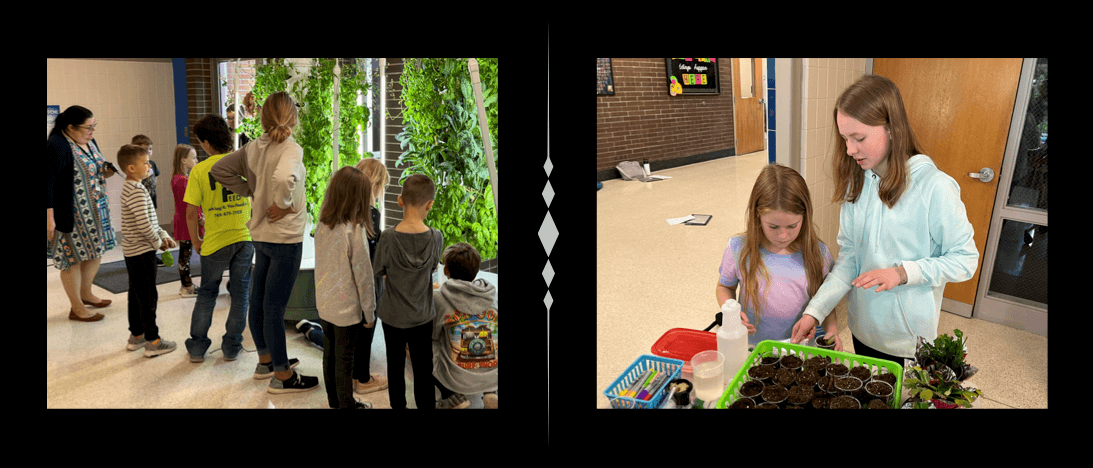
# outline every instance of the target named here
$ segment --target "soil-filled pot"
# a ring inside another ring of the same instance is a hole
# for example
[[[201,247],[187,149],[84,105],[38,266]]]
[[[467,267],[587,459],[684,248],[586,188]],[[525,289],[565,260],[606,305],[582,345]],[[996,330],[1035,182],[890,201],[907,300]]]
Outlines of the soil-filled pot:
[[[748,376],[753,379],[766,383],[770,382],[776,370],[775,366],[766,365],[754,366],[748,370]]]
[[[811,368],[816,369],[820,376],[826,375],[826,367],[830,362],[830,358],[819,356],[815,356],[805,361],[804,368],[807,369]]]
[[[793,385],[789,390],[788,403],[792,405],[807,406],[811,402],[813,394],[811,386]]]
[[[743,397],[734,401],[728,408],[731,409],[751,409],[756,406],[754,401],[751,398]]]
[[[865,407],[868,409],[893,409],[888,405],[883,401],[878,399],[874,399]]]
[[[800,357],[793,355],[786,355],[781,358],[780,363],[781,367],[791,369],[798,370],[801,368],[804,361]]]
[[[862,366],[856,366],[850,369],[849,374],[850,375],[857,378],[863,382],[869,381],[871,377],[871,373],[868,367]]]
[[[766,402],[780,405],[788,398],[788,391],[785,386],[777,385],[765,386],[761,396]]]
[[[845,377],[840,377],[835,379],[835,386],[839,391],[839,395],[850,395],[852,396],[862,388],[862,381],[855,377],[847,376]]]
[[[895,374],[889,373],[880,373],[873,376],[871,380],[876,381],[883,381],[887,383],[891,386],[894,387],[896,383],[897,377]]]
[[[760,360],[760,365],[772,365],[777,367],[779,363],[781,358],[778,356],[763,356]]]
[[[823,338],[817,337],[816,340],[816,346],[820,348],[825,349],[833,350],[836,345],[836,341],[833,336],[829,341],[825,341]]]
[[[842,395],[831,399],[828,405],[828,409],[860,409],[860,403],[856,398],[846,395]]]
[[[796,382],[800,385],[805,386],[810,388],[814,386],[820,378],[820,376],[815,369],[807,368],[798,374]]]
[[[894,388],[886,382],[875,380],[867,383],[865,386],[866,393],[873,397],[883,401],[887,404],[891,404]]]
[[[812,404],[814,409],[828,409],[829,402],[831,398],[825,396],[823,397],[814,397],[812,400]]]
[[[846,365],[835,363],[830,363],[826,368],[826,373],[833,376],[837,377],[844,376],[848,375],[849,369]]]
[[[773,378],[773,383],[787,387],[795,382],[797,377],[797,371],[787,368],[779,368],[776,372]]]
[[[757,380],[750,380],[741,385],[739,392],[741,396],[749,398],[758,398],[764,388],[764,384]]]
[[[778,405],[772,403],[766,402],[756,405],[755,409],[780,409]]]

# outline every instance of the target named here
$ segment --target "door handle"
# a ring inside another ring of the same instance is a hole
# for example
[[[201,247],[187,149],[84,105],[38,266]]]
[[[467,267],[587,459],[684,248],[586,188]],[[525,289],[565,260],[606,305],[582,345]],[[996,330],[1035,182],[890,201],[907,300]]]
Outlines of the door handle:
[[[987,183],[994,179],[994,172],[992,169],[985,167],[980,172],[976,173],[968,173],[969,177],[978,179],[982,182]]]

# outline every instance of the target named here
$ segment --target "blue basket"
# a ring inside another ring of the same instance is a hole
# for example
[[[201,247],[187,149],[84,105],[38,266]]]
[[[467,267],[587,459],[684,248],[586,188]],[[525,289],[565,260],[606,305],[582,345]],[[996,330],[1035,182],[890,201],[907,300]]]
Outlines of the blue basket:
[[[669,376],[667,383],[680,377],[684,361],[680,360],[651,355],[642,355],[619,376],[603,394],[610,400],[612,408],[621,408],[654,409],[659,408],[668,392],[668,386],[664,385],[649,401],[638,400],[630,397],[619,396],[619,394],[627,390],[646,370],[651,368],[660,372],[667,372]]]

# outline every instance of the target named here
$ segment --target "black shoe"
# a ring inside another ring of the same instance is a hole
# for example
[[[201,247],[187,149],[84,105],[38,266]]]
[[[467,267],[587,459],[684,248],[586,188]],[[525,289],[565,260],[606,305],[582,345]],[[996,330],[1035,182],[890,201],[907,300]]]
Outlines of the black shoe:
[[[308,376],[304,376],[294,371],[291,378],[284,381],[280,380],[275,377],[271,379],[268,389],[269,393],[273,394],[292,393],[309,391],[318,388],[319,382],[318,377]]]

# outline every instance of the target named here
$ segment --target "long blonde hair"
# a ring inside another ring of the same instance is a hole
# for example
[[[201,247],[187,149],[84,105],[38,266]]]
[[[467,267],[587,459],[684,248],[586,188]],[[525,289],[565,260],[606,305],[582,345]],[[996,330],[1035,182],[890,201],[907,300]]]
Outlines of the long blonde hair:
[[[287,93],[283,91],[269,95],[261,109],[261,122],[263,129],[275,143],[281,143],[291,136],[294,128],[298,122],[298,112],[295,103]]]
[[[373,189],[373,197],[378,200],[382,199],[383,191],[388,184],[390,178],[388,173],[382,162],[377,159],[372,157],[360,159],[360,161],[354,166],[360,170],[370,179]]]
[[[744,244],[738,253],[738,272],[744,284],[738,295],[738,300],[744,309],[751,305],[757,324],[761,316],[757,276],[762,273],[769,290],[770,280],[769,273],[762,260],[760,249],[764,235],[760,217],[774,210],[802,216],[800,232],[788,249],[802,252],[808,286],[808,296],[813,296],[823,281],[823,257],[816,228],[813,222],[813,209],[808,188],[804,180],[798,172],[785,166],[770,164],[762,169],[752,189],[745,215],[747,230]]]
[[[878,75],[865,75],[847,88],[836,100],[832,115],[835,146],[833,160],[833,171],[834,189],[832,201],[838,203],[846,201],[853,203],[859,198],[864,182],[864,171],[847,154],[846,142],[841,136],[835,120],[839,112],[869,126],[883,126],[891,135],[888,143],[887,168],[881,179],[879,190],[880,199],[890,208],[894,206],[906,188],[908,176],[906,164],[910,157],[924,152],[910,125],[899,90],[891,80]]]

